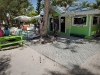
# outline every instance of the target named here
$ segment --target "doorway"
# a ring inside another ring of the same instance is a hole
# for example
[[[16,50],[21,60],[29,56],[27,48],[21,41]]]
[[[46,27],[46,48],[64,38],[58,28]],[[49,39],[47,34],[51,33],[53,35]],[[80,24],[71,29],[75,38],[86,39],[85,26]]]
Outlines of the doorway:
[[[55,22],[58,26],[58,31],[59,29],[59,17],[58,16],[54,16],[54,24]],[[53,26],[54,26],[54,25],[53,24]]]
[[[61,25],[61,32],[65,33],[65,17],[61,17],[61,21],[60,19]]]
[[[50,31],[53,31],[53,18],[50,18]]]

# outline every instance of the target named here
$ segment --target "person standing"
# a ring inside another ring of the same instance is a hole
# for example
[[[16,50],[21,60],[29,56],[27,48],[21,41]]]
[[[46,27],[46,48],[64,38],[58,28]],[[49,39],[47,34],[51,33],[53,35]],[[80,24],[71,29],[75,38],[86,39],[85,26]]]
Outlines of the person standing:
[[[37,23],[35,21],[34,25],[34,29],[38,28],[37,27]]]
[[[58,32],[57,34],[58,30],[58,26],[56,22],[54,22],[54,34],[56,38],[58,36]]]

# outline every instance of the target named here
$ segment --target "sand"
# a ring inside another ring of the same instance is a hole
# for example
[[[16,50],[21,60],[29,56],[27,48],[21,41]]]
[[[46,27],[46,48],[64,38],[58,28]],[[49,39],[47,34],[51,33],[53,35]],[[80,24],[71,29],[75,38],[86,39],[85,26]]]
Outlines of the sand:
[[[67,75],[67,74],[69,75],[68,72],[67,68],[61,65],[46,57],[41,54],[40,54],[33,49],[29,48],[31,47],[26,46],[23,48],[16,48],[11,50],[1,51],[0,52],[0,61],[1,59],[0,63],[3,63],[3,65],[0,65],[0,69],[1,67],[4,69],[0,70],[0,75],[4,75],[2,74],[9,75]]]
[[[54,61],[37,52],[37,51],[27,46],[23,46],[25,47],[21,47],[9,50],[1,51],[0,52],[0,75],[100,75],[100,54],[99,52],[95,54],[95,55],[90,58],[87,59],[83,64],[78,66],[77,64],[75,69],[70,70]]]

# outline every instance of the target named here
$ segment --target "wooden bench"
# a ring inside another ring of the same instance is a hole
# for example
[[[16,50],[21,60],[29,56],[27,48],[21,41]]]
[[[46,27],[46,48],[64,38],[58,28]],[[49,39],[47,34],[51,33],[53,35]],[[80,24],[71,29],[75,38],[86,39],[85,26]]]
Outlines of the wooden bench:
[[[5,46],[11,45],[19,43],[22,43],[22,47],[23,45],[25,41],[25,40],[22,39],[22,36],[3,36],[5,37],[0,37],[0,51],[2,47]]]

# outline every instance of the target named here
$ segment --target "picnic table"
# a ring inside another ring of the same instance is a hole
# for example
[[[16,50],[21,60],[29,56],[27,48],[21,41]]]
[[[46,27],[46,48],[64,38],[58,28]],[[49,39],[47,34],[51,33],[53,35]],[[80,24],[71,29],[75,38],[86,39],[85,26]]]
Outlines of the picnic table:
[[[21,34],[20,36],[18,35],[14,36],[8,36],[0,37],[0,51],[2,47],[5,46],[16,44],[18,43],[22,43],[22,47],[25,41],[24,39],[23,41]]]

